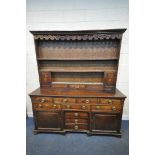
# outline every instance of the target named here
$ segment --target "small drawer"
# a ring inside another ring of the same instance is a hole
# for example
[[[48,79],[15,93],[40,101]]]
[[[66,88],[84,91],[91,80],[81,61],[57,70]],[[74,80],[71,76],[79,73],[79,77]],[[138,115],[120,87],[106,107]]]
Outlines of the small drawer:
[[[69,88],[78,89],[84,89],[86,86],[82,84],[69,84],[68,86]]]
[[[109,112],[120,112],[122,108],[120,107],[122,106],[114,105],[109,106],[107,105],[92,105],[92,111],[96,111]]]
[[[83,118],[88,119],[88,113],[84,112],[65,112],[65,118],[70,118],[68,119],[77,118]]]
[[[73,119],[65,119],[65,123],[68,124],[68,123],[72,123],[76,124],[83,123],[87,124],[88,123],[88,119],[80,119],[77,118]]]
[[[65,129],[79,130],[88,130],[88,125],[80,124],[76,125],[78,124],[74,124],[68,125],[69,124],[65,125]]]
[[[33,103],[33,106],[35,110],[40,109],[40,110],[43,109],[49,110],[52,109],[61,109],[61,105],[59,104],[45,103]]]
[[[120,104],[122,102],[120,100],[116,99],[110,99],[104,98],[100,98],[99,101],[99,103],[104,104]]]
[[[90,90],[103,90],[104,88],[104,86],[102,85],[87,85],[86,88]]]
[[[89,105],[85,105],[73,104],[65,104],[64,106],[63,104],[63,109],[67,110],[71,110],[69,109],[74,110],[90,110],[90,106]]]
[[[54,88],[68,88],[68,85],[66,84],[52,84],[51,87]]]
[[[50,97],[31,97],[33,103],[52,103],[52,98]]]
[[[77,98],[77,103],[88,103],[86,104],[93,103],[97,103],[97,98]]]
[[[56,103],[75,103],[76,101],[76,99],[74,98],[53,98],[53,102]]]

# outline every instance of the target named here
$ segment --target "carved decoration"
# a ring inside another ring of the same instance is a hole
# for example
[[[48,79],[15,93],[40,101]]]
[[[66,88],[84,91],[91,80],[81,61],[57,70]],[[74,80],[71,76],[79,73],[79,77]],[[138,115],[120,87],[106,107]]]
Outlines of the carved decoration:
[[[44,34],[46,35],[39,34],[35,34],[34,37],[35,40],[39,40],[37,39],[44,40],[97,40],[112,39],[121,39],[122,35],[123,34],[91,34],[93,35],[89,34],[82,34],[84,35],[80,34],[81,35],[77,34],[77,35],[75,34],[71,35],[73,34],[69,35],[60,35]]]

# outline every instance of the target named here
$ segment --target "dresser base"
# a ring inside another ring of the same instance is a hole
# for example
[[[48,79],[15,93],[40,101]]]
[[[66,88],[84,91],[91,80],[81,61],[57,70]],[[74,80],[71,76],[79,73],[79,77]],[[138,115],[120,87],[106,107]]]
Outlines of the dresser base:
[[[34,124],[35,126],[33,130],[34,134],[43,133],[57,133],[65,135],[67,132],[78,133],[85,133],[89,136],[94,135],[105,135],[121,137],[121,124],[122,118],[123,108],[125,97],[121,92],[117,90],[115,94],[107,94],[99,92],[85,90],[83,93],[81,90],[71,91],[73,90],[67,91],[63,90],[60,92],[55,89],[44,88],[40,88],[30,94],[32,101],[33,108]]]

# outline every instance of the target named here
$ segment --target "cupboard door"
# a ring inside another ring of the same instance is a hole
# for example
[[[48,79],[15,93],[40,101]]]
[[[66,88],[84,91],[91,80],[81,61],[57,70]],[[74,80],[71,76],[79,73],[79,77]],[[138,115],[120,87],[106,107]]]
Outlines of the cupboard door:
[[[120,120],[118,116],[119,115],[111,114],[95,113],[93,113],[92,116],[92,131],[104,131],[102,132],[107,131],[118,131],[120,121],[118,120]]]
[[[57,111],[36,111],[35,113],[35,117],[36,125],[37,129],[43,129],[41,128],[48,129],[61,130],[62,126],[61,117],[61,112]]]

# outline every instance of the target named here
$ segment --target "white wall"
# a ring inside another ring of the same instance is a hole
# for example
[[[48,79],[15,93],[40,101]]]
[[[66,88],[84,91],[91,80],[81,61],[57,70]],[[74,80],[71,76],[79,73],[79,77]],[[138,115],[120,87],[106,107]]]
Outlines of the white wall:
[[[102,29],[123,28],[127,28],[127,30],[124,34],[122,42],[122,46],[121,50],[119,67],[117,84],[117,88],[119,89],[128,97],[128,39],[128,0],[63,0],[65,1],[59,0],[27,0],[27,30],[26,34],[27,38],[26,37],[27,43],[27,83],[27,109],[29,116],[32,116],[32,108],[30,99],[28,93],[39,87],[39,80],[38,76],[34,45],[33,38],[29,31],[32,30],[62,30],[95,29]],[[123,115],[123,119],[128,119],[129,111],[128,104],[128,98],[126,98]]]

